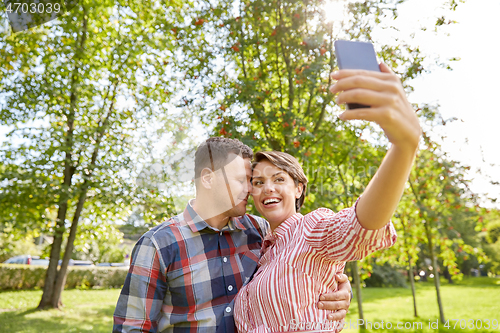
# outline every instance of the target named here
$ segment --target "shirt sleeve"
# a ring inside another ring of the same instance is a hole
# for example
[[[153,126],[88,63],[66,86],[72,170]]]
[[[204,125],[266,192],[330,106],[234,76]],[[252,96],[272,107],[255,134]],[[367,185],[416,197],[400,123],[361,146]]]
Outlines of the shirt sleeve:
[[[355,212],[355,208],[359,200],[359,197],[354,206],[343,210],[337,213],[325,208],[321,208],[307,215],[305,221],[306,221],[305,236],[307,242],[313,247],[321,252],[325,252],[330,257],[335,260],[344,261],[352,261],[361,260],[373,252],[390,247],[396,242],[397,235],[391,220],[382,228],[375,230],[369,230],[364,228],[359,222]]]
[[[114,314],[113,333],[144,332],[157,332],[164,297],[167,289],[167,285],[165,275],[161,272],[160,263],[159,252],[154,242],[149,237],[143,236],[136,244],[132,253],[130,268],[116,306]]]

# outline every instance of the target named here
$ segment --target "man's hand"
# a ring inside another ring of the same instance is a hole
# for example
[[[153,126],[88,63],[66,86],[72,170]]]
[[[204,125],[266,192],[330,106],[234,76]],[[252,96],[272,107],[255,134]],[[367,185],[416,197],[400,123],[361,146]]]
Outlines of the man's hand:
[[[328,320],[339,321],[337,327],[336,332],[340,332],[344,325],[344,320],[346,316],[351,300],[351,286],[349,281],[347,275],[343,274],[337,274],[336,279],[338,282],[338,290],[335,292],[324,294],[320,296],[320,300],[318,304],[318,308],[321,309],[334,311],[334,313],[328,315]]]

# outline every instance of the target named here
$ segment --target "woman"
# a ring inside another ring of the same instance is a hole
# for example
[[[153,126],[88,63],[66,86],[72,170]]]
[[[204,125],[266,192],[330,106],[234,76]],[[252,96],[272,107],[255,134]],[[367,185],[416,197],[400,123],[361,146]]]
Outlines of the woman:
[[[318,295],[336,290],[335,274],[342,274],[346,261],[359,260],[376,250],[392,246],[397,236],[390,223],[378,230],[366,230],[356,221],[355,206],[341,211],[337,214],[328,209],[320,208],[304,216],[298,212],[304,201],[307,179],[298,161],[289,154],[281,152],[257,152],[253,166],[252,193],[256,209],[269,222],[272,232],[268,234],[264,241],[258,270],[251,281],[241,289],[235,301],[235,321],[240,332],[277,332],[308,328],[326,330],[335,327],[336,323],[328,323],[326,317],[328,312],[317,309]]]
[[[351,70],[340,71],[331,76],[339,81],[331,88],[332,92],[342,92],[338,97],[338,103],[359,103],[372,107],[348,111],[341,115],[341,119],[363,119],[377,122],[385,132],[392,145],[376,174],[354,206],[335,213],[325,208],[318,209],[304,216],[297,212],[303,203],[307,185],[307,179],[300,165],[295,158],[283,152],[261,152],[256,154],[252,179],[252,195],[257,209],[269,222],[272,231],[265,238],[258,270],[251,281],[241,289],[235,301],[234,316],[238,331],[258,333],[297,330],[337,330],[335,324],[326,322],[327,313],[315,307],[318,300],[315,296],[336,289],[334,275],[343,271],[346,261],[359,260],[374,251],[391,246],[396,240],[395,230],[389,221],[400,199],[413,162],[420,135],[420,126],[411,106],[407,101],[399,80],[385,65],[381,64],[381,73]]]

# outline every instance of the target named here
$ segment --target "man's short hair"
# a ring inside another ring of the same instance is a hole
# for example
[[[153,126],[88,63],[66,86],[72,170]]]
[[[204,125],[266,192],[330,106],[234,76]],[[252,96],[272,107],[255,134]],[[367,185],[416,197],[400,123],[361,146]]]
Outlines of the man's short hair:
[[[229,159],[231,153],[242,156],[242,158],[246,158],[253,159],[253,154],[252,149],[238,140],[222,137],[211,137],[201,144],[198,148],[195,154],[195,179],[198,180],[201,176],[201,172],[205,167],[215,171],[221,168],[231,162]],[[195,185],[198,186],[198,181],[195,181]]]

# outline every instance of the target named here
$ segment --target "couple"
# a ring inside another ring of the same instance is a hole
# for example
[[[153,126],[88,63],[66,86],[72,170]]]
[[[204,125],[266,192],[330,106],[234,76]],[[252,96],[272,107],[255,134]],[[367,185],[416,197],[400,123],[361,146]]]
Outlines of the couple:
[[[420,127],[399,80],[384,64],[380,64],[381,72],[344,70],[331,74],[337,82],[329,91],[339,94],[337,103],[359,103],[372,107],[344,112],[340,119],[362,119],[376,122],[382,127],[392,144],[378,171],[354,206],[336,213],[322,207],[304,216],[298,212],[304,200],[308,180],[296,159],[282,152],[258,152],[251,166],[252,150],[238,141],[221,138],[210,138],[198,148],[195,157],[196,199],[190,201],[185,211],[147,232],[137,243],[133,251],[130,270],[118,301],[114,316],[114,332],[235,332],[235,323],[239,332],[279,332],[289,330],[292,322],[313,323],[343,319],[346,311],[330,312],[348,307],[349,301],[345,300],[350,286],[337,285],[336,276],[342,273],[346,261],[360,259],[372,252],[392,245],[396,237],[394,229],[389,221],[400,199],[415,156],[420,136]],[[250,191],[257,209],[267,220],[244,213]],[[342,299],[336,302],[323,301],[324,296],[327,300]]]

